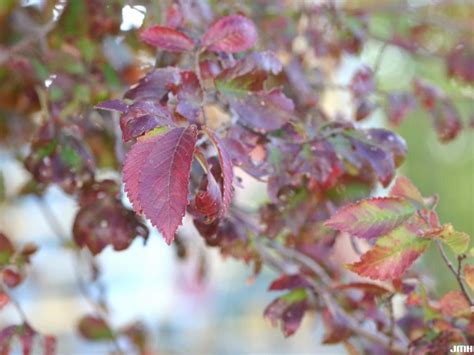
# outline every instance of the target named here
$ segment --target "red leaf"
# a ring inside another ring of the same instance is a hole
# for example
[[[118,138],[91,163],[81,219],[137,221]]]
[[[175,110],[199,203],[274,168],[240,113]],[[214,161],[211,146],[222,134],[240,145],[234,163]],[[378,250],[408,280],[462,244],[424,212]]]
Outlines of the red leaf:
[[[464,294],[460,291],[450,291],[443,296],[440,301],[440,307],[441,311],[445,316],[450,317],[455,317],[466,316],[470,314],[470,307],[468,302]]]
[[[359,275],[378,280],[392,280],[401,276],[412,264],[428,247],[432,242],[428,239],[422,238],[417,235],[418,232],[428,228],[425,222],[420,218],[416,217],[394,230],[387,235],[379,239],[373,248],[361,256],[361,260],[346,267]]]
[[[154,145],[160,138],[160,136],[156,136],[146,140],[140,141],[133,145],[126,157],[123,170],[123,180],[125,183],[125,190],[129,199],[133,206],[134,210],[138,213],[142,213],[142,208],[139,199],[139,177],[142,169]]]
[[[223,142],[212,130],[206,129],[206,132],[217,150],[219,162],[221,167],[222,181],[223,209],[222,207],[219,215],[220,217],[224,216],[231,203],[232,199],[233,191],[233,167],[231,158]]]
[[[305,278],[298,274],[292,275],[284,275],[286,274],[282,275],[277,279],[272,282],[269,288],[269,290],[281,290],[308,287],[310,286],[310,283]]]
[[[391,93],[388,97],[388,102],[387,113],[389,121],[396,126],[400,124],[409,112],[415,109],[416,102],[412,94],[406,93]]]
[[[193,153],[197,137],[197,128],[193,125],[186,128],[175,128],[156,139],[140,172],[138,186],[138,198],[144,214],[160,231],[169,245],[173,241],[174,235],[184,216],[188,200],[188,186]],[[125,180],[125,184],[131,183],[136,185],[136,181]]]
[[[205,181],[206,181],[205,188],[200,191],[198,191],[195,197],[194,206],[197,212],[211,219],[218,215],[222,207],[222,194],[220,190],[219,186],[212,173],[207,173]]]
[[[405,198],[412,201],[417,203],[423,207],[424,203],[422,195],[409,179],[403,176],[398,176],[393,186],[390,191],[390,196],[394,197]]]
[[[254,46],[257,39],[257,32],[254,23],[249,19],[240,15],[230,15],[220,19],[211,26],[202,37],[202,46],[210,50],[216,52],[223,51],[221,52],[234,53],[244,51]]]
[[[172,28],[157,25],[147,29],[140,33],[140,39],[144,42],[148,44],[168,51],[175,52],[180,52],[189,51],[194,48],[194,43],[192,39],[183,33]]]
[[[330,219],[325,222],[325,225],[361,238],[370,239],[386,234],[395,229],[412,216],[416,212],[416,208],[410,203],[404,199],[392,197],[374,198],[360,201],[340,208]]]

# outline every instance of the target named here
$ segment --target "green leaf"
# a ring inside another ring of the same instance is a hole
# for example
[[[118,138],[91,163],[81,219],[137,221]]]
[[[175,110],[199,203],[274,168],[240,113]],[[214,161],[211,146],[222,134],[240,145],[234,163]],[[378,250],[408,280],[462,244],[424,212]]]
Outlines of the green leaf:
[[[307,296],[306,289],[304,288],[297,288],[289,292],[280,298],[289,303],[293,303],[298,302],[305,300]]]
[[[325,222],[326,226],[342,231],[361,238],[372,239],[388,233],[399,226],[416,212],[416,208],[410,202],[405,199],[394,197],[387,197],[385,198],[374,198],[360,201],[356,203],[345,206],[338,210],[329,220]]]
[[[92,340],[96,341],[101,340],[109,340],[113,339],[113,334],[110,328],[104,320],[98,316],[93,316],[89,315],[84,317],[79,321],[78,329],[81,335],[88,340]]]
[[[60,156],[63,161],[72,168],[76,170],[79,170],[81,166],[81,156],[71,147],[67,145],[62,148]]]
[[[466,252],[469,246],[470,241],[470,237],[467,233],[456,231],[451,224],[448,223],[438,228],[428,231],[422,236],[440,240],[441,240],[443,244],[447,245],[454,253],[458,255]]]

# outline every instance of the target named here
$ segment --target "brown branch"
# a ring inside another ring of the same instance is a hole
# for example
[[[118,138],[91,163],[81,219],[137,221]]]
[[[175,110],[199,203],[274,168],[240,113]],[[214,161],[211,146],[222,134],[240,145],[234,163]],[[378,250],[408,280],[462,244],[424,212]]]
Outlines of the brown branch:
[[[460,263],[457,271],[449,259],[445,251],[441,242],[442,241],[436,240],[435,243],[437,248],[443,259],[445,263],[451,271],[455,278],[458,283],[461,290],[464,295],[469,303],[471,307],[474,306],[474,301],[469,294],[464,284],[463,279],[461,275],[460,268]],[[461,263],[461,261],[458,262]]]

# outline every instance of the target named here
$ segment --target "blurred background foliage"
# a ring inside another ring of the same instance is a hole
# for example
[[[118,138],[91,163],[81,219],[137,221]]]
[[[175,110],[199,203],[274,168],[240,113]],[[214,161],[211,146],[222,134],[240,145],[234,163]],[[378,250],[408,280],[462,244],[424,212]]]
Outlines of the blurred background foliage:
[[[24,171],[15,164],[13,157],[24,154],[24,141],[31,141],[35,125],[40,119],[36,113],[44,111],[46,97],[57,104],[58,115],[89,114],[96,118],[95,129],[86,137],[96,156],[99,166],[105,170],[117,167],[113,125],[100,119],[92,108],[97,102],[120,96],[125,88],[134,82],[153,65],[154,55],[147,52],[137,40],[136,29],[143,26],[164,22],[162,1],[107,0],[103,1],[83,0],[0,0],[0,157],[0,190],[4,198],[11,197],[13,186],[20,187],[17,179],[27,182]],[[427,51],[450,50],[461,33],[462,39],[473,48],[474,8],[472,1],[399,0],[395,1],[341,1],[336,5],[369,13],[369,28],[374,37],[367,41],[360,57],[351,59],[380,67],[376,78],[380,88],[387,91],[409,89],[415,76],[426,78],[438,85],[455,101],[465,128],[456,139],[448,143],[440,142],[425,111],[418,110],[411,112],[399,127],[392,127],[383,116],[383,109],[376,110],[364,124],[368,126],[389,126],[400,134],[408,143],[408,156],[400,172],[412,179],[424,195],[439,194],[441,203],[438,209],[442,222],[452,222],[456,229],[474,235],[474,143],[472,130],[474,86],[455,79],[446,80],[446,63],[431,55],[410,56],[397,46],[383,44],[380,38],[386,38],[395,32],[401,36],[409,34],[420,21],[427,20],[434,24],[427,32],[420,27],[418,34],[431,46]],[[138,311],[162,319],[165,325],[158,329],[155,322],[153,329],[160,333],[159,342],[174,351],[183,334],[193,333],[195,342],[187,338],[189,348],[201,340],[195,330],[204,323],[203,328],[211,328],[224,338],[223,345],[216,345],[209,334],[204,332],[200,349],[226,352],[225,346],[242,349],[239,339],[251,337],[256,342],[255,351],[303,351],[316,349],[312,323],[287,343],[261,319],[261,311],[272,297],[263,291],[270,279],[266,274],[251,286],[244,286],[249,271],[239,264],[217,259],[211,273],[215,279],[213,288],[214,296],[205,296],[210,308],[200,312],[199,305],[189,299],[178,316],[169,314],[169,306],[179,307],[169,294],[149,308]],[[163,251],[164,243],[156,241],[147,247],[147,259],[135,242],[133,250],[114,256],[109,250],[100,258],[107,267],[118,268],[108,278],[113,307],[131,310],[140,300],[139,296],[130,304],[131,291],[176,294],[180,288],[163,276],[173,265],[170,261],[172,250]],[[231,1],[210,0],[208,5],[224,12],[246,11],[260,6],[261,0]],[[429,273],[445,279],[437,285],[444,290],[450,288],[454,281],[437,259],[429,253],[424,258],[424,266]],[[133,281],[137,274],[125,272],[123,265],[136,265],[136,271],[145,271],[139,263],[146,259],[149,267],[162,268],[159,279]],[[17,235],[27,229],[28,218],[9,219],[16,214],[7,211],[8,206],[3,209],[2,226]],[[51,198],[57,212],[74,211],[72,204],[54,191]],[[50,316],[45,310],[66,310],[77,307],[77,303],[64,303],[38,311],[46,325]],[[29,299],[32,311],[40,293],[27,287],[19,291]],[[318,1],[288,0],[288,12],[300,3],[318,3]],[[61,217],[65,229],[70,227],[72,212],[65,212]],[[336,111],[344,105],[344,98],[337,96],[331,104]],[[56,87],[53,80],[65,73],[66,84]],[[59,321],[50,330],[70,329]],[[195,286],[191,281],[180,290],[185,293]],[[39,222],[38,233],[52,233]],[[46,33],[50,52],[42,52]],[[150,261],[159,255],[165,261],[160,264]],[[40,277],[44,292],[51,285]],[[249,194],[243,194],[243,199],[253,198],[256,188]],[[340,348],[331,348],[327,353],[342,353]],[[131,318],[127,310],[118,320]],[[37,262],[43,265],[51,261],[43,258]],[[32,209],[35,222],[39,212]],[[59,280],[68,288],[70,281]],[[12,314],[8,315],[0,321],[7,322]],[[344,73],[347,82],[351,70]],[[120,38],[110,38],[110,32]],[[58,260],[66,262],[63,254]],[[45,254],[53,259],[56,254]],[[239,317],[246,321],[234,321]]]

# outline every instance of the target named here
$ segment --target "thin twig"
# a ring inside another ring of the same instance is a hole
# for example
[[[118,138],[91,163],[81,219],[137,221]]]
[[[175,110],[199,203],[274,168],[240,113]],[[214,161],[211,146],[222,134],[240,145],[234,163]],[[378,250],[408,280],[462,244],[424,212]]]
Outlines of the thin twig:
[[[458,283],[462,292],[466,298],[469,303],[471,307],[474,306],[474,301],[469,294],[465,286],[462,278],[460,274],[455,268],[449,259],[445,251],[441,242],[442,241],[436,240],[435,243],[437,248],[443,259],[445,263],[451,271]]]
[[[4,282],[0,280],[0,289],[1,287],[3,293],[7,295],[10,303],[14,306],[21,319],[24,324],[27,324],[31,326],[25,313],[22,308],[18,302],[13,296],[9,288]]]

